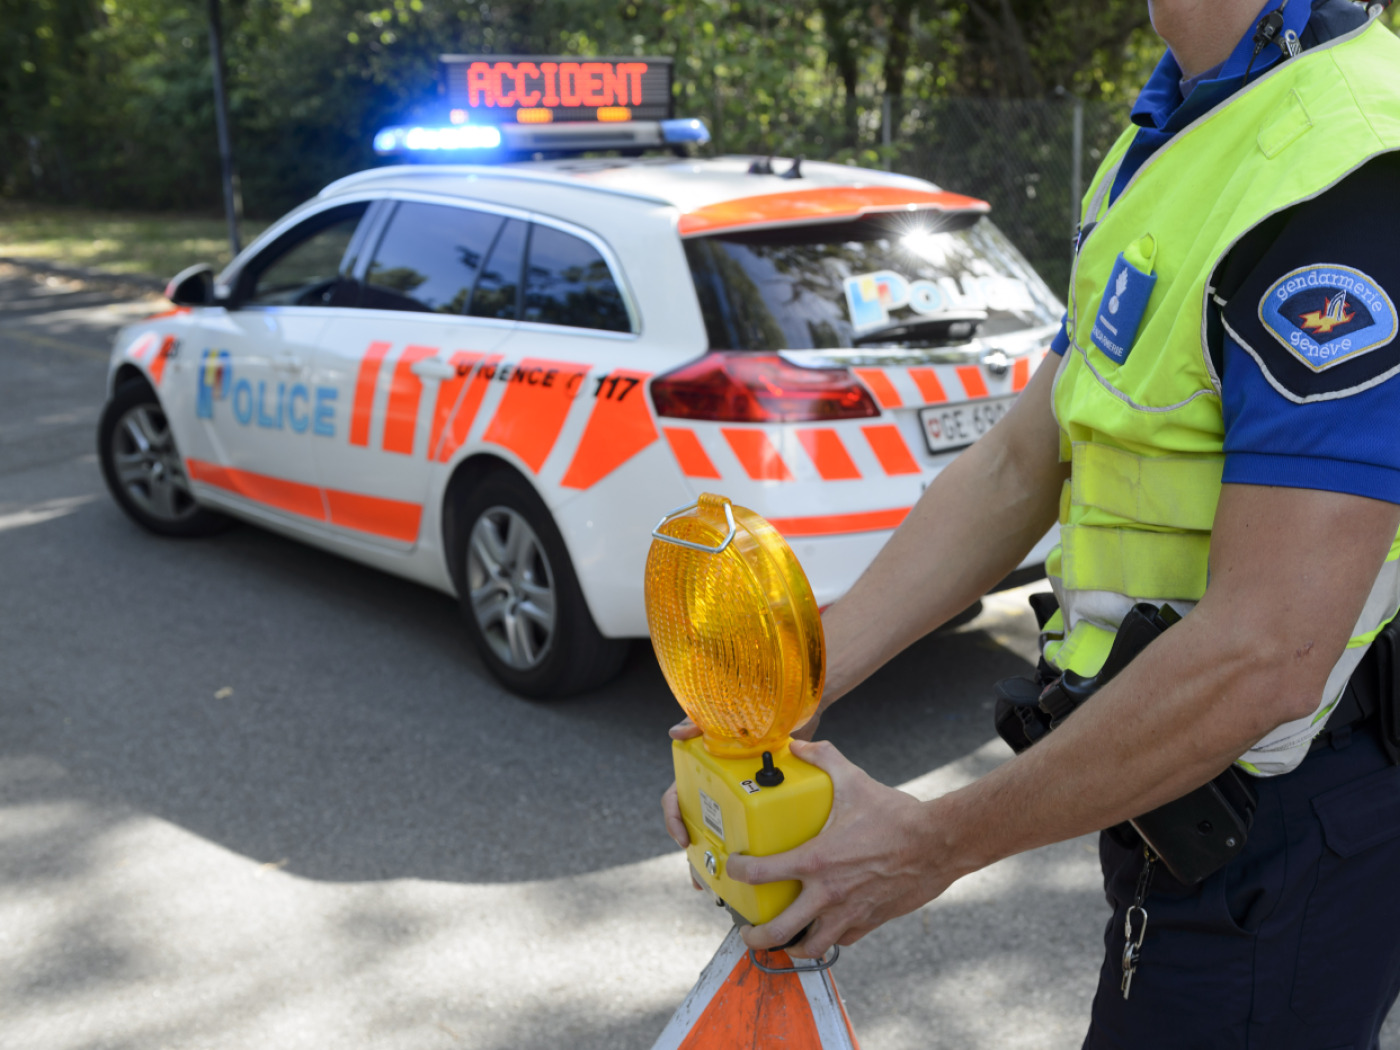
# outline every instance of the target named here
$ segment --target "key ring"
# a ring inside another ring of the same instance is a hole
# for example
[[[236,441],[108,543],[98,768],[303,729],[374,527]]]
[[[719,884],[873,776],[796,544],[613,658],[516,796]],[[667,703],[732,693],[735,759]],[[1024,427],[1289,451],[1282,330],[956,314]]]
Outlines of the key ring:
[[[1125,946],[1132,948],[1140,948],[1145,937],[1148,919],[1148,912],[1139,905],[1133,904],[1128,910],[1125,917]],[[1134,912],[1140,913],[1142,922],[1135,940],[1133,939],[1132,930],[1133,916]]]

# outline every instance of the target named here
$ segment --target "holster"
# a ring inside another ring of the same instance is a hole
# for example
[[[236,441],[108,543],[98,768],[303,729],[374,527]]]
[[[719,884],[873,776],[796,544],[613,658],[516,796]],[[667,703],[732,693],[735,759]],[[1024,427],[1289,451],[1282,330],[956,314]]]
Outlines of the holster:
[[[1377,738],[1392,765],[1400,765],[1400,621],[1398,617],[1385,626],[1377,636],[1353,674],[1346,689],[1328,720],[1328,729],[1373,720]]]
[[[1109,831],[1121,841],[1140,836],[1178,880],[1187,885],[1199,882],[1230,861],[1243,849],[1258,798],[1249,780],[1232,766],[1200,788]],[[996,685],[996,726],[999,735],[1018,753],[1043,738],[1134,659],[1149,643],[1181,618],[1171,607],[1139,603],[1123,618],[1110,653],[1099,673],[1089,679],[1070,671],[1059,675],[1042,659],[1035,678],[1009,678]],[[1053,610],[1043,601],[1034,607],[1042,628]]]

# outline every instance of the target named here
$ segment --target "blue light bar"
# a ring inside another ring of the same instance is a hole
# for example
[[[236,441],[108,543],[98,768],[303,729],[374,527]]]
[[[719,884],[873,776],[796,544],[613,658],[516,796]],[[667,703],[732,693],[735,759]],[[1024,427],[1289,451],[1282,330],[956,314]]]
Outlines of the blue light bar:
[[[693,143],[701,145],[710,142],[710,134],[703,121],[694,118],[667,119],[660,122],[662,137],[667,144],[676,144]]]
[[[375,152],[382,155],[402,153],[432,152],[497,149],[501,144],[501,134],[498,128],[485,125],[460,125],[456,126],[395,126],[379,130],[373,141]]]

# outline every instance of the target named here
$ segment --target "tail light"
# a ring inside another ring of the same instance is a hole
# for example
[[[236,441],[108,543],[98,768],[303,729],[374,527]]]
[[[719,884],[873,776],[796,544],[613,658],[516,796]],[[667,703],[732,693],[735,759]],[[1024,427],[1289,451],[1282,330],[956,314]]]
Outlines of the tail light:
[[[718,350],[653,380],[651,394],[658,416],[726,422],[812,422],[874,417],[880,413],[869,392],[845,368],[817,369],[798,367],[773,354]]]

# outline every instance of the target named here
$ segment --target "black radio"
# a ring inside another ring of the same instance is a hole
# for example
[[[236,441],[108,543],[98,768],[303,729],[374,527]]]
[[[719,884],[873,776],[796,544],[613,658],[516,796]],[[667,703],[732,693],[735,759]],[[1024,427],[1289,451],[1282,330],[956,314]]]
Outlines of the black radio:
[[[1177,799],[1127,822],[1179,881],[1188,885],[1201,881],[1237,856],[1243,849],[1258,800],[1248,777],[1232,766],[1211,781]],[[996,686],[996,726],[998,733],[1018,754],[1045,736],[1119,672],[1154,639],[1182,618],[1170,607],[1139,603],[1125,616],[1103,668],[1091,678],[1068,671],[1056,676],[1043,660],[1037,678],[1020,677],[1004,680]],[[1034,604],[1042,627],[1054,608],[1043,599]]]

